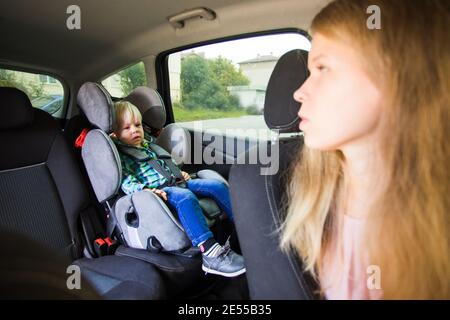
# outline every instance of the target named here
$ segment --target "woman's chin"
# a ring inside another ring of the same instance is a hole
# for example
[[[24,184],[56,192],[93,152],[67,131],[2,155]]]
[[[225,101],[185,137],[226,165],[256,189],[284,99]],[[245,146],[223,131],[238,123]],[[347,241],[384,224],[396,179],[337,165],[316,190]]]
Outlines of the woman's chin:
[[[339,149],[336,145],[337,144],[330,141],[325,141],[304,133],[304,145],[310,149],[314,150],[323,151],[333,151]]]

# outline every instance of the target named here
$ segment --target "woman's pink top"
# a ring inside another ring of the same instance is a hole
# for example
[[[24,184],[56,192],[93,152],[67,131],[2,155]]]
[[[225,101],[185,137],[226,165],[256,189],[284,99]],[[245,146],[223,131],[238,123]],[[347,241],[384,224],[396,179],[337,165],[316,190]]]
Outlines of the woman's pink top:
[[[379,289],[373,288],[373,267],[369,268],[370,264],[361,243],[364,225],[367,220],[362,218],[354,218],[347,215],[343,215],[342,228],[343,233],[342,250],[342,260],[339,259],[337,246],[331,247],[325,255],[322,266],[322,271],[319,276],[322,290],[324,291],[326,299],[339,300],[355,299],[359,300],[366,299],[380,299],[382,295],[382,288]],[[370,285],[367,284],[370,277]],[[369,285],[372,287],[370,290]]]

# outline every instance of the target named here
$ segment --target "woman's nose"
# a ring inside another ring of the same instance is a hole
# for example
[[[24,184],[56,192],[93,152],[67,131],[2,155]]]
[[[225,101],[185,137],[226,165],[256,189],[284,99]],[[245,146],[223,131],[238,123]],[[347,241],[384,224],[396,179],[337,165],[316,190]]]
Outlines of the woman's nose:
[[[306,95],[304,91],[303,90],[303,85],[302,85],[294,92],[293,97],[295,101],[302,103],[305,101],[306,97]]]

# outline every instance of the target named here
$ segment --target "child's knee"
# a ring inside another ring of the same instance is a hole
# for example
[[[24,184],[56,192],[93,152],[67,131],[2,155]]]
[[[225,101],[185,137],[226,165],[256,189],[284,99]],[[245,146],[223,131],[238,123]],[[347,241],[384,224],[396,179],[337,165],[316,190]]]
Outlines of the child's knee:
[[[197,200],[195,194],[191,191],[187,189],[179,188],[181,190],[177,190],[178,195],[179,199],[179,201],[195,201]]]
[[[226,191],[228,190],[228,186],[223,182],[218,180],[212,180],[212,186],[215,188]]]

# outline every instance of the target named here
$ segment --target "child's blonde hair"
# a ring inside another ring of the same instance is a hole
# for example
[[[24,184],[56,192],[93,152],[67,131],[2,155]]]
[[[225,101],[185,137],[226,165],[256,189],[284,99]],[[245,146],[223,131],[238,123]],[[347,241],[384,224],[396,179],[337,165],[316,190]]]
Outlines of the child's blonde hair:
[[[113,125],[113,129],[115,133],[116,132],[120,129],[122,122],[125,117],[125,115],[130,115],[133,119],[137,119],[142,122],[142,116],[138,108],[130,102],[122,100],[123,101],[119,101],[114,104],[115,114],[115,120]]]
[[[350,46],[357,48],[365,62],[366,72],[382,90],[387,112],[383,116],[389,121],[384,129],[382,155],[387,171],[387,189],[368,210],[371,221],[366,230],[365,246],[371,263],[380,267],[383,298],[422,299],[450,299],[450,172],[448,168],[450,156],[450,144],[448,140],[450,129],[450,45],[448,34],[450,29],[449,2],[445,0],[420,0],[412,1],[390,0],[339,0],[328,4],[312,21],[312,32],[346,43]],[[283,248],[293,247],[299,254],[308,269],[315,277],[319,273],[324,253],[334,239],[342,239],[342,233],[331,212],[340,207],[346,177],[343,173],[344,155],[338,151],[323,152],[304,147],[297,160],[289,189],[289,206],[286,219],[283,225],[281,244]],[[370,5],[378,5],[381,13],[381,30],[369,30],[366,25],[369,15],[365,12]]]

